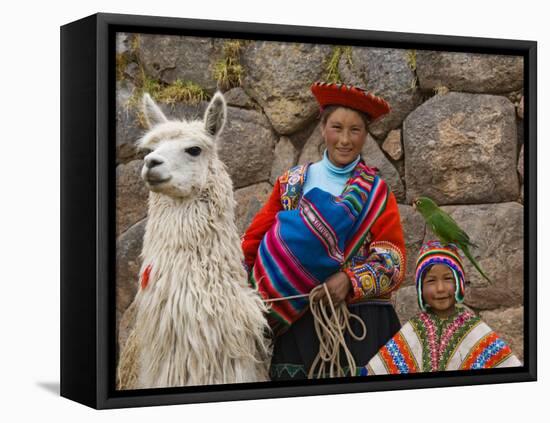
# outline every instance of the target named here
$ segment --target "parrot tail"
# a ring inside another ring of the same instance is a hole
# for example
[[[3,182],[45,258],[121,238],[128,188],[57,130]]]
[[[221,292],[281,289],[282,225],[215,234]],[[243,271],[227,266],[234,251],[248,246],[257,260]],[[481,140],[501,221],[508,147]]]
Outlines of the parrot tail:
[[[482,276],[485,279],[490,283],[492,284],[492,282],[488,277],[483,271],[480,266],[471,254],[467,245],[465,245],[461,248],[465,255],[470,261]]]

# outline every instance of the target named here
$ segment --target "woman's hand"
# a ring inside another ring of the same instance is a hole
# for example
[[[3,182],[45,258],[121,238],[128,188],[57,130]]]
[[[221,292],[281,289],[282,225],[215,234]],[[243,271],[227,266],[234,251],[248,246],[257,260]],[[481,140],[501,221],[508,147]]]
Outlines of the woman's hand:
[[[326,286],[328,289],[330,296],[335,307],[344,302],[351,288],[351,284],[350,280],[348,276],[345,272],[339,272],[330,276],[325,282]],[[316,300],[320,301],[325,300],[326,294],[324,289],[320,289],[316,296]]]

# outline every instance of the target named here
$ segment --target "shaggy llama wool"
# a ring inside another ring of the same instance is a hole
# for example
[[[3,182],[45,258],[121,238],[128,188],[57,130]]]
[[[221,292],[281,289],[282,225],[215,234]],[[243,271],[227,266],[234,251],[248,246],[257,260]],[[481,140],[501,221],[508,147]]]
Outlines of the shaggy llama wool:
[[[209,105],[202,121],[169,121],[147,93],[143,98],[144,114],[151,130],[139,141],[139,147],[152,151],[145,156],[142,177],[150,190],[148,216],[142,251],[141,287],[134,300],[136,311],[134,328],[121,352],[117,374],[117,389],[132,389],[263,381],[267,379],[270,354],[266,316],[267,309],[257,292],[248,286],[246,272],[242,266],[243,255],[234,219],[235,204],[231,180],[216,151],[216,140],[225,123],[227,107],[222,94],[216,93]]]

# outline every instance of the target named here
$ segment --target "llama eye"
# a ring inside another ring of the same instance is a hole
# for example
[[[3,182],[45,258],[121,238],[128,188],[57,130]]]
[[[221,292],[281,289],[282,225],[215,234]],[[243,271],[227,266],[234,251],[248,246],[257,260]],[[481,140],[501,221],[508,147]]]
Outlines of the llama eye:
[[[185,150],[185,151],[192,156],[197,156],[201,154],[202,150],[200,147],[191,147]]]

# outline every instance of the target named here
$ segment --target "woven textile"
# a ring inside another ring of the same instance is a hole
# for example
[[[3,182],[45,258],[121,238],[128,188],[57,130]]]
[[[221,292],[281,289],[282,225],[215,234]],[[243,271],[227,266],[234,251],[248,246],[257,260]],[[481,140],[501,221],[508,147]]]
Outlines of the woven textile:
[[[315,287],[323,282],[331,275],[339,271],[343,264],[353,256],[364,242],[370,228],[384,209],[388,193],[387,185],[369,168],[359,163],[341,196],[334,196],[315,187],[301,197],[296,209],[282,211],[277,214],[274,225],[267,231],[261,242],[251,276],[251,284],[257,287],[262,296],[267,299],[274,299],[296,295],[307,294]],[[279,325],[288,326],[298,319],[308,306],[308,297],[290,300],[272,302],[269,318],[271,324],[274,328]]]
[[[416,317],[408,321],[394,337],[371,359],[366,367],[368,375],[393,374],[405,374],[410,373],[455,370],[467,370],[498,367],[516,367],[522,365],[506,343],[486,324],[472,312],[457,307],[454,315],[446,319],[440,319],[434,314],[423,312]]]

